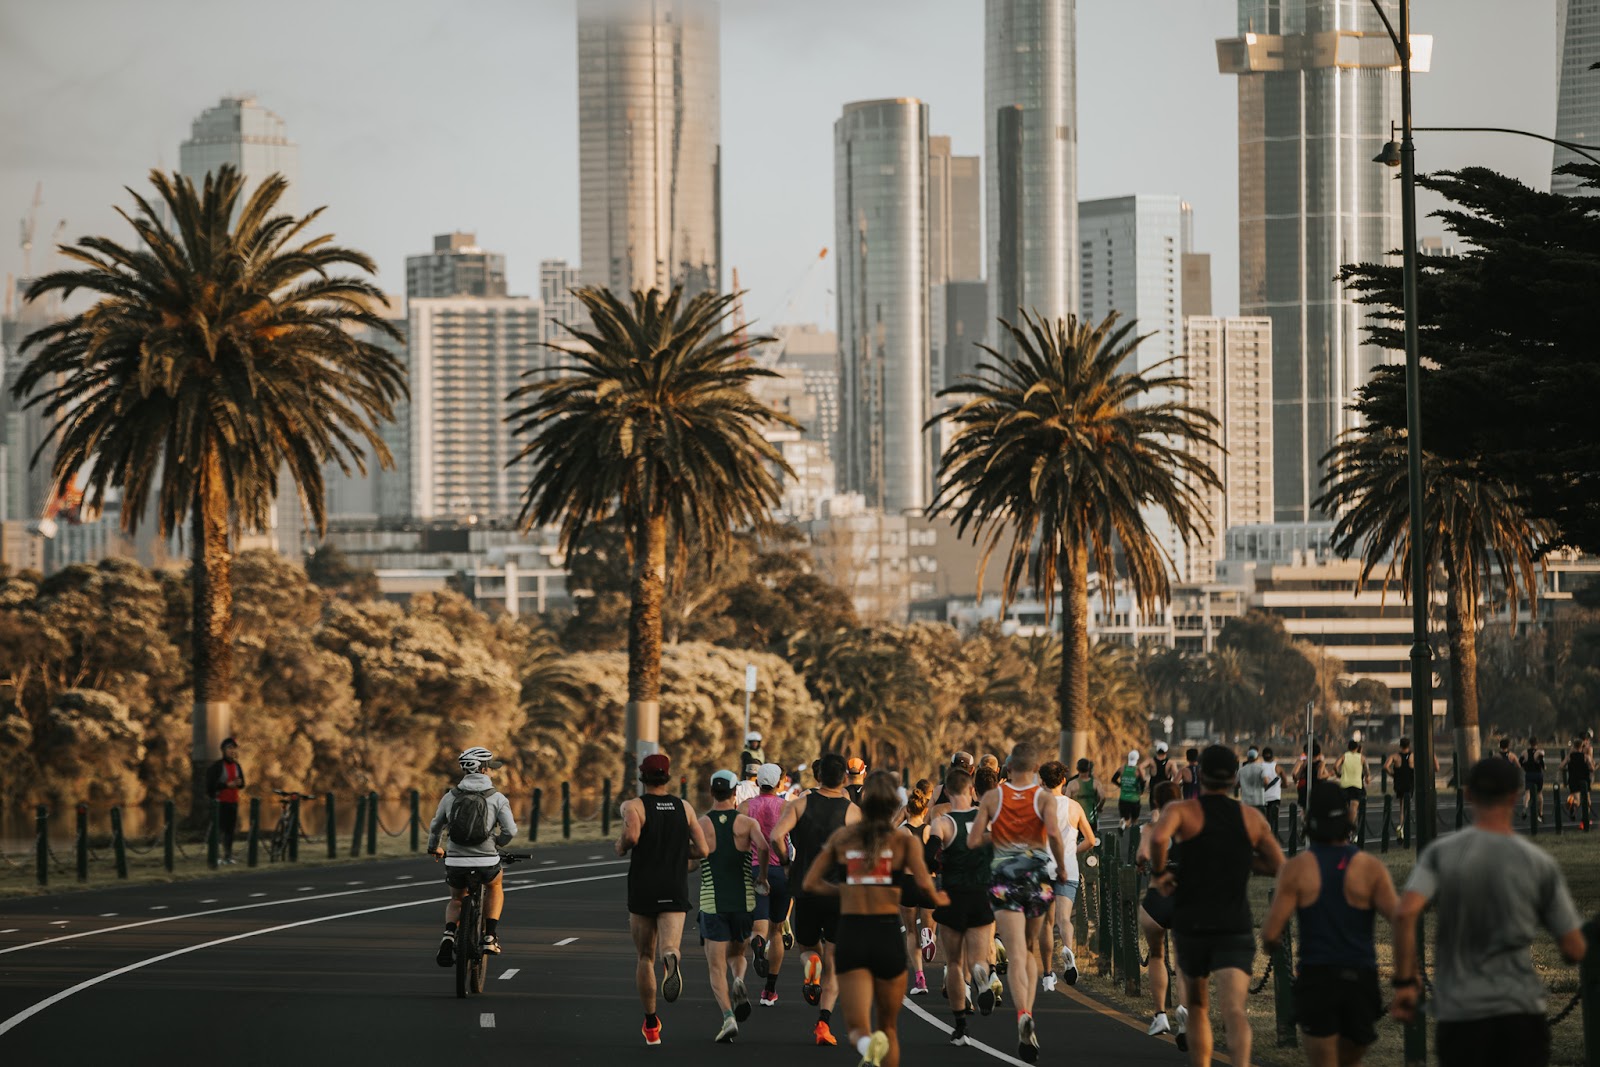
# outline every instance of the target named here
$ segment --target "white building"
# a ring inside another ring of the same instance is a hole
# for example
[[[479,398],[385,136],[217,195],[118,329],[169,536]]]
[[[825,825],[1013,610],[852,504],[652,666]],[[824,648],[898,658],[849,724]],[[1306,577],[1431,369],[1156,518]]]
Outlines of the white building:
[[[433,251],[406,257],[406,293],[409,298],[440,298],[462,296],[491,297],[507,295],[504,255],[479,248],[475,233],[459,231],[435,236]]]

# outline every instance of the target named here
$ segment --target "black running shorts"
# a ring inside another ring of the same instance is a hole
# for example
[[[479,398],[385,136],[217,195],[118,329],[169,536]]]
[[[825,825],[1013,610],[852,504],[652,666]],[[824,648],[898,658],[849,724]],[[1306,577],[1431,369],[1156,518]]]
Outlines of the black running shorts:
[[[1175,913],[1176,900],[1174,895],[1165,895],[1154,889],[1148,889],[1142,900],[1142,907],[1154,922],[1163,929],[1170,931]]]
[[[1546,1016],[1520,1014],[1489,1017],[1465,1021],[1441,1021],[1437,1023],[1437,1041],[1439,1062],[1454,1067],[1500,1067],[1513,1063],[1521,1067],[1546,1067],[1551,1058],[1552,1039],[1550,1026]]]
[[[1217,970],[1236,969],[1248,974],[1253,971],[1255,958],[1255,943],[1253,934],[1202,933],[1198,934],[1185,934],[1174,932],[1174,940],[1179,968],[1188,978],[1205,978]]]
[[[840,975],[855,970],[866,969],[877,979],[886,981],[905,976],[907,969],[907,958],[902,925],[897,915],[864,915],[850,914],[839,917],[834,952],[835,972]]]
[[[1141,810],[1141,804],[1138,800],[1132,801],[1123,801],[1119,800],[1118,804],[1119,818],[1136,822],[1140,816]]]
[[[824,941],[837,945],[837,936],[840,919],[840,906],[838,898],[821,896],[799,895],[794,898],[792,925],[796,944],[809,947]]]
[[[1371,1045],[1377,1040],[1376,1021],[1384,1014],[1377,970],[1302,964],[1293,986],[1296,1023],[1310,1037],[1340,1037],[1359,1046]]]
[[[995,920],[988,890],[972,888],[946,888],[946,892],[950,899],[949,906],[934,908],[933,915],[935,922],[954,931],[963,932],[993,925]]]
[[[462,889],[468,886],[468,872],[477,871],[482,873],[482,884],[486,886],[501,874],[502,866],[499,862],[491,866],[468,867],[464,866],[446,866],[446,882],[452,889]]]
[[[787,872],[780,866],[773,865],[768,867],[769,894],[757,896],[754,917],[755,921],[767,921],[780,924],[788,918],[791,898]],[[769,930],[768,937],[773,936],[773,932]]]

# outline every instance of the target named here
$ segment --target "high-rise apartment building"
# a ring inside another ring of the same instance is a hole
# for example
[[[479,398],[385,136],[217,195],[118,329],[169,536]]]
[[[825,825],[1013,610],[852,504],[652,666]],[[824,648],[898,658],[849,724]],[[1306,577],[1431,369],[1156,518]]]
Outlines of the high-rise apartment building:
[[[474,233],[455,232],[435,236],[433,252],[406,257],[406,294],[408,298],[444,298],[461,296],[494,297],[507,295],[504,255],[479,248]]]
[[[1555,138],[1583,146],[1593,152],[1600,147],[1600,70],[1590,69],[1600,62],[1600,0],[1557,0],[1557,21],[1559,70],[1557,116]],[[1581,185],[1574,176],[1552,173],[1552,191],[1565,194],[1597,195],[1594,188]],[[1556,146],[1553,157],[1553,170],[1569,163],[1589,163],[1571,150]]]
[[[990,319],[1016,320],[1020,307],[1057,319],[1078,308],[1075,0],[985,0],[985,165],[987,198]]]
[[[1136,318],[1140,335],[1155,333],[1135,350],[1132,370],[1145,371],[1164,361],[1175,359],[1183,354],[1184,256],[1192,246],[1192,206],[1174,195],[1138,195],[1086,201],[1079,204],[1080,306],[1084,320],[1097,323],[1113,310],[1121,313],[1123,322]]]
[[[580,218],[583,281],[622,292],[681,284],[691,293],[722,290],[719,8],[713,0],[585,0],[578,12],[578,63]]]
[[[384,515],[402,519],[409,514],[409,455],[406,428],[409,424],[409,399],[401,397],[393,401],[395,420],[377,425],[378,435],[391,454],[393,466],[386,470],[381,467],[376,455],[362,443],[367,471],[345,474],[335,462],[325,463],[324,468],[328,518],[331,524],[371,524]],[[362,327],[359,332],[361,340],[390,352],[404,366],[407,344],[379,330]],[[404,337],[407,324],[399,296],[388,296],[376,310]],[[386,496],[390,501],[387,512],[384,503]]]
[[[582,304],[574,294],[574,290],[581,285],[579,269],[562,259],[545,259],[540,262],[540,294],[544,309],[544,339],[545,344],[562,343],[570,341],[570,334],[564,326],[583,329],[588,323],[587,314]]]
[[[1192,315],[1209,316],[1213,313],[1211,267],[1211,257],[1209,253],[1186,252],[1182,257],[1182,313],[1185,318]]]
[[[525,461],[507,468],[522,445],[504,419],[511,409],[505,398],[521,383],[523,372],[544,366],[542,305],[530,297],[422,298],[408,303],[409,438],[410,512],[418,520],[510,524],[516,517],[532,466]]]
[[[840,417],[840,356],[837,335],[832,331],[821,330],[815,324],[800,324],[791,326],[779,326],[774,330],[782,346],[781,365],[798,369],[803,377],[805,391],[812,399],[811,417],[803,426],[802,433],[805,438],[824,443],[831,458],[837,455]]]
[[[1269,523],[1274,510],[1273,459],[1272,319],[1264,317],[1190,317],[1184,320],[1187,377],[1190,383],[1189,402],[1212,414],[1219,424],[1213,431],[1218,447],[1205,449],[1202,457],[1221,480],[1221,488],[1205,490],[1211,533],[1184,548],[1180,578],[1189,583],[1207,583],[1215,579],[1217,561],[1222,558],[1226,532],[1230,527]]]
[[[1287,523],[1311,519],[1328,449],[1353,420],[1346,407],[1385,352],[1363,341],[1367,313],[1337,279],[1343,264],[1384,262],[1400,242],[1398,185],[1388,169],[1372,162],[1390,136],[1390,121],[1398,117],[1399,79],[1393,47],[1370,0],[1239,0],[1239,37],[1216,42],[1221,71],[1239,76],[1240,305],[1244,316],[1266,316],[1273,322],[1274,462],[1276,518]],[[1431,37],[1412,36],[1413,69],[1426,73],[1431,62]],[[1384,8],[1395,18],[1399,0],[1384,0]]]
[[[892,512],[925,507],[931,497],[933,464],[931,437],[922,430],[931,404],[930,329],[928,270],[928,114],[926,105],[913,98],[848,103],[834,127],[838,334],[841,356],[841,451],[837,458],[841,490],[863,494],[869,506]]]

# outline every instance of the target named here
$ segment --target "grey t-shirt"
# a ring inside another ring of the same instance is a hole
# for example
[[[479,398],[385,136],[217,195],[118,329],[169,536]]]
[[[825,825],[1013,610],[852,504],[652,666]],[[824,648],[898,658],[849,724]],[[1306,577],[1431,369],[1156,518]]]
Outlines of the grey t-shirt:
[[[1405,887],[1431,900],[1438,910],[1431,1013],[1440,1021],[1466,1021],[1513,1014],[1545,1014],[1547,988],[1534,969],[1529,947],[1542,928],[1557,938],[1582,925],[1557,863],[1548,853],[1520,837],[1468,828],[1435,841],[1423,852]]]

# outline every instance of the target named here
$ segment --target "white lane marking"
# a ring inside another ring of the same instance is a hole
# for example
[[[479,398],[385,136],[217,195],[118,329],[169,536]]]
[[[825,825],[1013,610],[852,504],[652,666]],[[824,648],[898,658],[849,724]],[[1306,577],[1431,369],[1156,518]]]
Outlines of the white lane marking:
[[[495,1015],[492,1013],[480,1013],[480,1028],[495,1028]]]
[[[201,898],[198,903],[205,904],[217,903],[217,898]]]
[[[411,875],[400,875],[395,879],[398,881],[406,881],[411,880],[415,877]]]
[[[509,968],[499,975],[499,980],[508,980],[512,978],[519,972],[520,968]]]
[[[69,924],[71,920],[60,920],[58,921],[52,921],[49,925],[56,926],[64,926]]]
[[[74,995],[117,977],[201,950],[256,937],[331,921],[338,921],[415,906],[447,902],[448,897],[428,897],[274,925],[195,944],[152,956],[95,976],[50,996],[0,1022],[0,1035],[4,1035],[43,1010]],[[578,884],[626,877],[626,871],[580,878],[506,887],[505,892]]]
[[[353,886],[365,884],[362,880],[354,880],[344,883],[348,886]]]
[[[278,906],[297,901],[328,899],[408,888],[405,884],[375,886],[369,889],[345,890],[301,898],[262,901],[257,903],[230,906],[202,911],[182,913],[42,939],[0,949],[0,955],[32,948],[150,925],[178,921],[184,919]],[[568,870],[581,870],[596,866],[618,865],[629,861],[613,860],[595,864],[578,864],[554,868],[543,873],[555,873]],[[534,872],[527,872],[520,875],[506,875],[507,880],[530,877]],[[20,932],[18,928],[0,930],[0,934]],[[266,896],[263,892],[251,896]]]
[[[595,855],[590,855],[586,857],[589,860],[598,860],[602,858],[602,856],[597,854]]]
[[[167,905],[154,905],[156,906],[151,906],[149,910],[154,911],[160,911],[169,910]]]
[[[556,947],[560,947],[568,945],[578,940],[578,937],[570,937],[554,943]]]
[[[310,892],[314,890],[314,886],[304,886],[298,888],[296,892]]]
[[[100,913],[100,917],[104,918],[109,917],[114,917],[119,914],[115,912],[110,912],[108,913]]]
[[[558,862],[552,859],[542,861],[542,865],[552,865]]]
[[[1000,1061],[1020,1067],[1028,1067],[1025,1061],[993,1048],[972,1036],[968,1033],[969,1046],[975,1048]],[[947,1034],[953,1033],[953,1027],[945,1023],[922,1008],[907,997],[903,1002],[903,1006],[930,1024]]]

